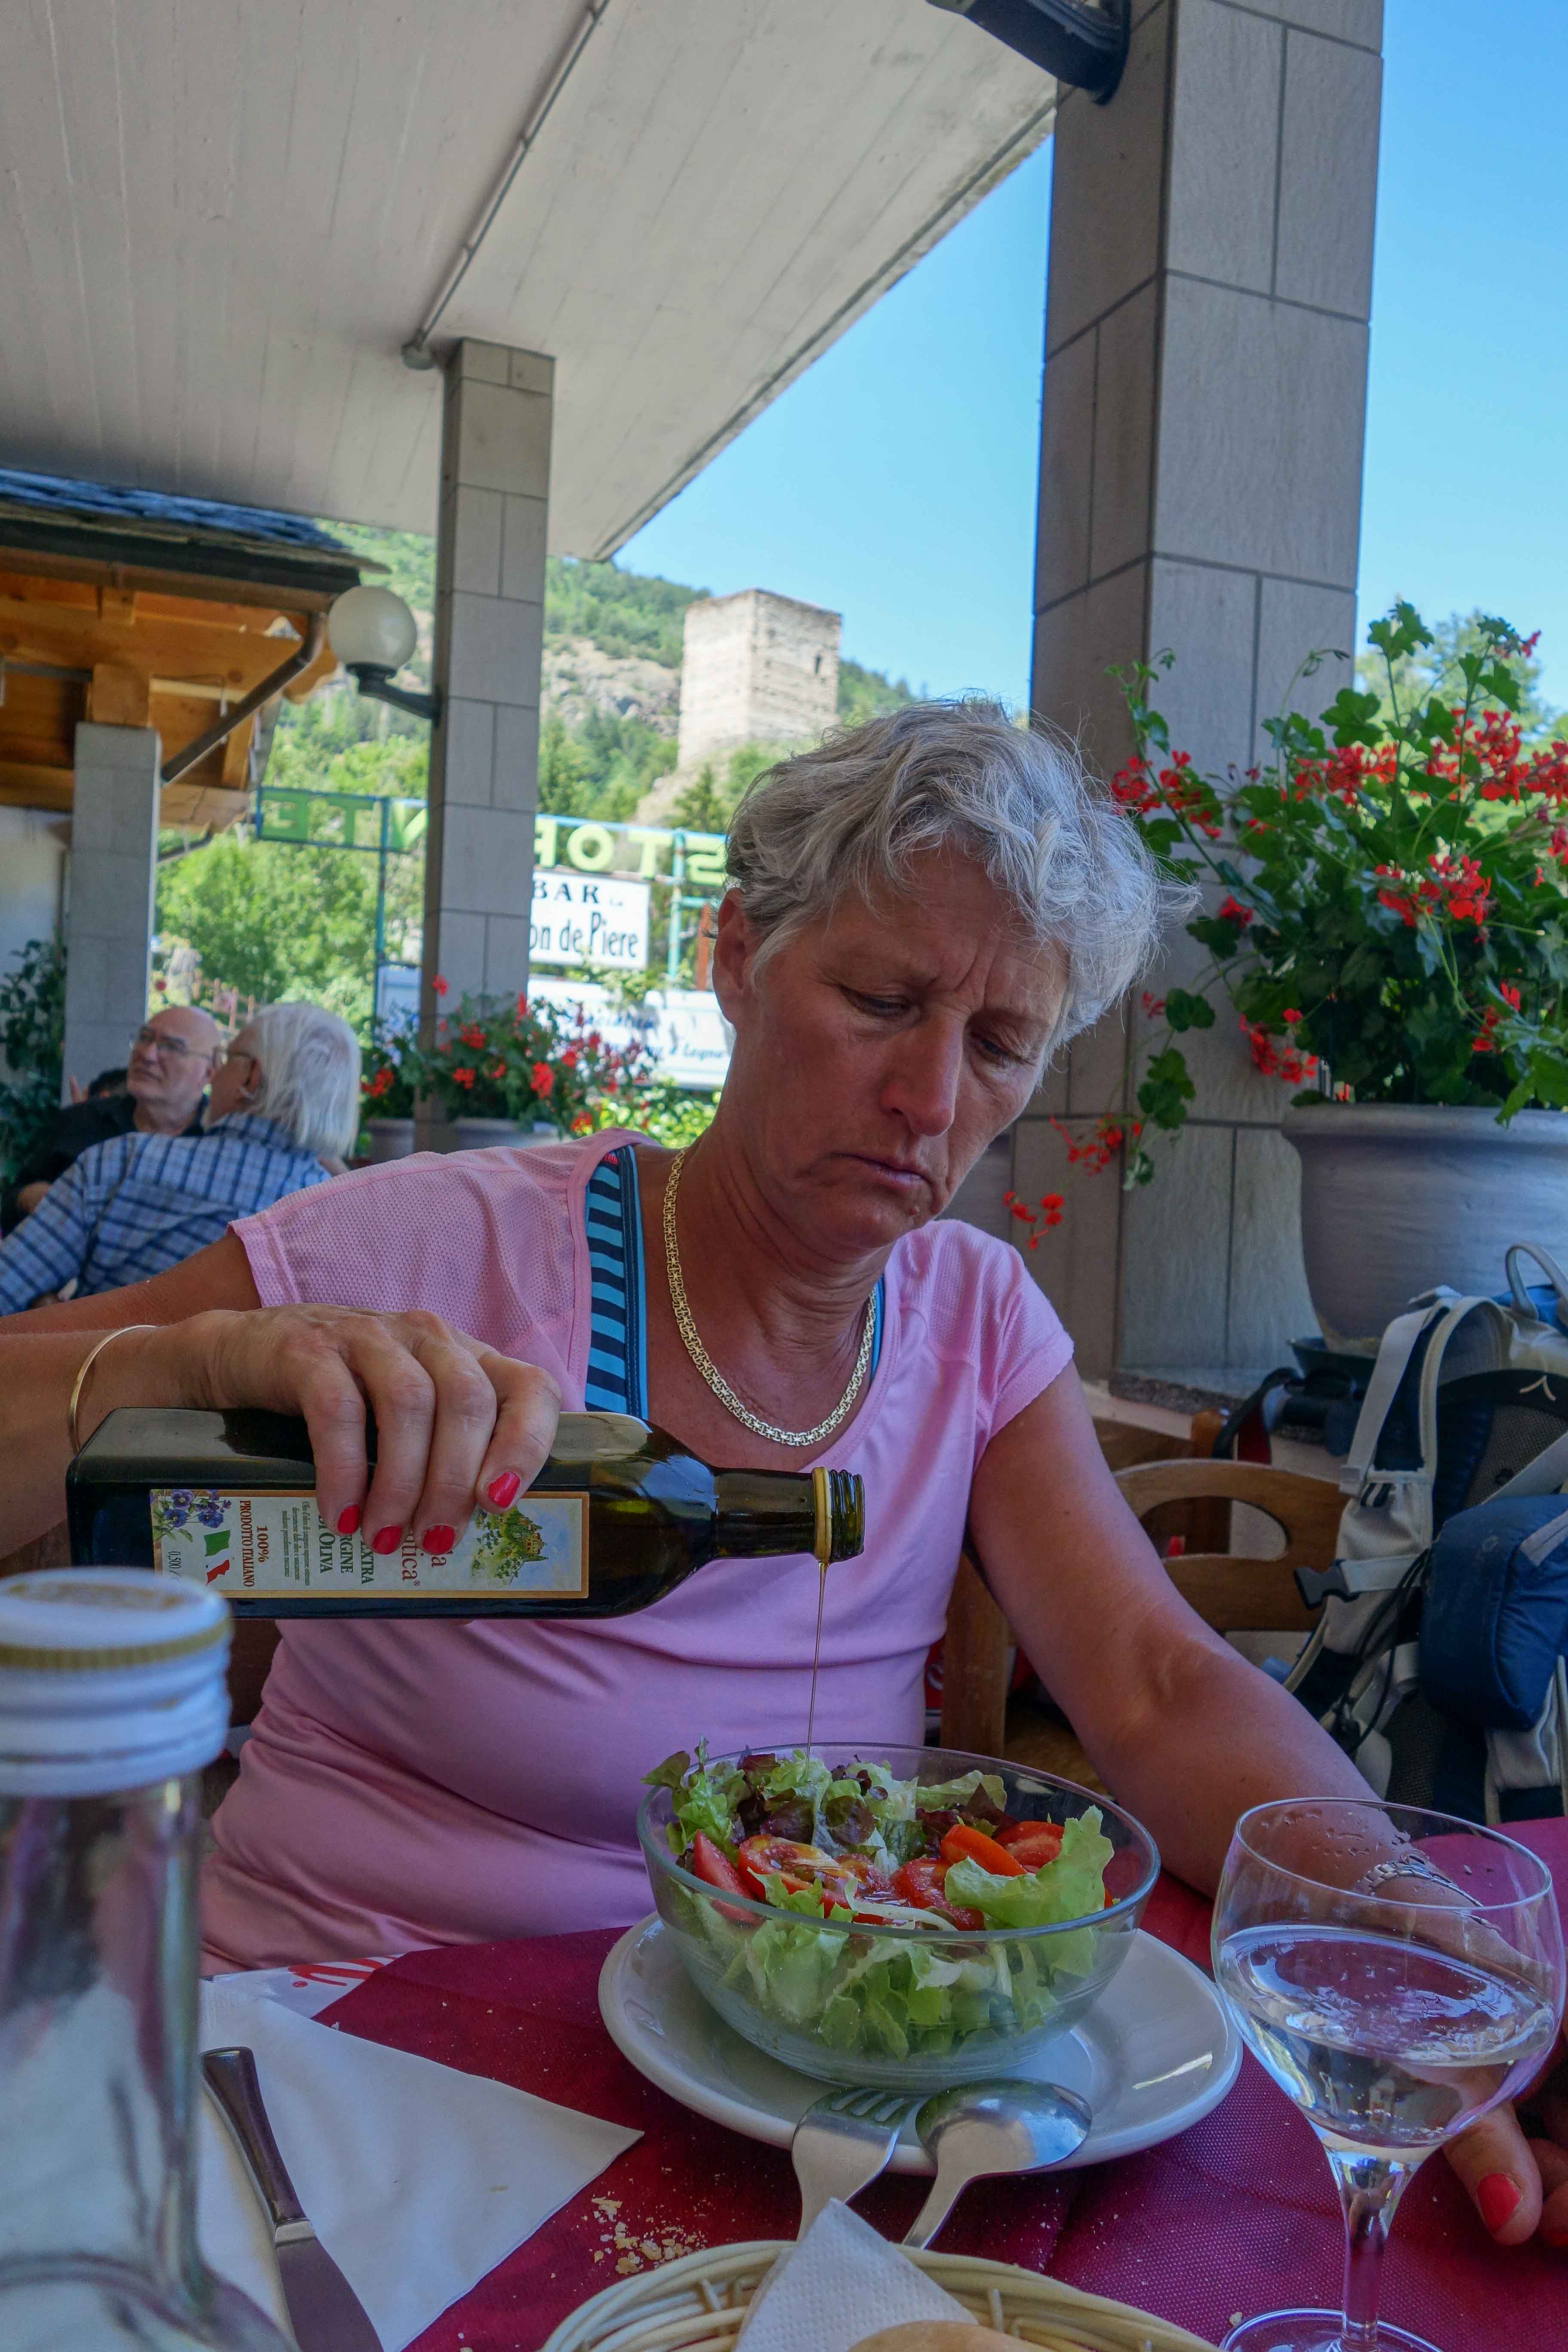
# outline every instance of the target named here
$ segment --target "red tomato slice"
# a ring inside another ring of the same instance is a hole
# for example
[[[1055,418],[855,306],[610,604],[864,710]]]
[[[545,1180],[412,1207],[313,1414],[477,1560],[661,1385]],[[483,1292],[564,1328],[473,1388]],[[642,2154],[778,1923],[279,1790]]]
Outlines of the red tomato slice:
[[[966,1858],[993,1874],[1005,1877],[1026,1874],[1026,1865],[1006,1848],[986,1833],[966,1824],[959,1823],[948,1831],[942,1842],[941,1853],[942,1861],[950,1865]]]
[[[894,1891],[904,1900],[916,1907],[926,1908],[939,1907],[942,1885],[946,1874],[946,1864],[935,1860],[923,1859],[908,1862],[893,1875]]]
[[[696,1875],[710,1885],[729,1894],[744,1895],[750,1892],[737,1869],[706,1833],[699,1832],[694,1837],[689,1865]]]
[[[1060,1853],[1063,1839],[1062,1828],[1053,1822],[1038,1822],[1021,1824],[999,1838],[998,1842],[1030,1874],[1055,1861]]]
[[[934,1911],[959,1927],[977,1930],[984,1925],[980,1912],[947,1904],[942,1891],[949,1865],[933,1858],[908,1862],[894,1874],[893,1891],[912,1906]]]
[[[760,1833],[743,1840],[739,1849],[741,1864],[759,1879],[773,1874],[780,1874],[797,1886],[830,1874],[842,1875],[843,1861],[808,1844]]]

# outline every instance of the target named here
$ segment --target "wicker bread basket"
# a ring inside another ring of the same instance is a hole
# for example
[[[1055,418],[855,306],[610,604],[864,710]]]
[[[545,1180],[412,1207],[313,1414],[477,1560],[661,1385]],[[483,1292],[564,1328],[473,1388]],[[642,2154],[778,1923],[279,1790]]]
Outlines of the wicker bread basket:
[[[788,2250],[782,2242],[758,2241],[699,2252],[611,2286],[578,2308],[548,2338],[541,2352],[731,2352],[750,2303],[777,2255]],[[1048,2352],[1214,2352],[1203,2339],[1131,2306],[1082,2293],[1051,2279],[1005,2263],[906,2249],[907,2255],[988,2327]]]

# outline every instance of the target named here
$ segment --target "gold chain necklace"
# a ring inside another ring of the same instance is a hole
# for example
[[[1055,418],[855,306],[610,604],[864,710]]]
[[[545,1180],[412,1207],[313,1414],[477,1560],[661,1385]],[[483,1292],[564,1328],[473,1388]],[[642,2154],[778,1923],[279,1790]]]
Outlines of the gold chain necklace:
[[[753,1433],[776,1444],[799,1449],[822,1443],[846,1419],[862,1385],[869,1361],[874,1334],[874,1298],[867,1301],[858,1355],[848,1385],[833,1411],[813,1428],[803,1432],[785,1430],[755,1415],[743,1402],[713,1363],[698,1333],[685,1293],[676,1234],[676,1199],[688,1148],[678,1152],[673,1162],[663,1201],[663,1227],[668,1283],[677,1327],[691,1362],[728,1412]]]

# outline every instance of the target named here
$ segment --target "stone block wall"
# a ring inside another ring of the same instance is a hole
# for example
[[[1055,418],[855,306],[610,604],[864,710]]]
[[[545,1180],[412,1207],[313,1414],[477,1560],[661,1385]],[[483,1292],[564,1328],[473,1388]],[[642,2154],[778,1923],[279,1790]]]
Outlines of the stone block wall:
[[[85,1087],[100,1070],[125,1065],[132,1035],[147,1017],[160,796],[161,746],[155,730],[83,722],[76,730],[74,786],[67,889],[64,1077],[77,1076]]]
[[[749,741],[815,740],[837,715],[841,617],[836,613],[756,589],[690,604],[685,614],[678,764],[682,772]]]
[[[1034,709],[1078,734],[1098,767],[1113,771],[1131,744],[1112,665],[1174,651],[1157,694],[1175,742],[1210,771],[1249,764],[1268,749],[1262,720],[1281,708],[1310,650],[1353,648],[1381,72],[1381,0],[1142,0],[1122,87],[1103,110],[1075,90],[1061,97],[1055,135],[1036,601]],[[1278,1131],[1289,1090],[1255,1074],[1234,1018],[1182,1041],[1198,1088],[1194,1117],[1150,1189],[1121,1192],[1115,1168],[1086,1181],[1066,1156],[1103,1115],[1128,1119],[1152,1033],[1134,1002],[1076,1042],[1015,1133],[1015,1187],[1027,1198],[1062,1190],[1070,1212],[1030,1261],[1074,1331],[1085,1370],[1266,1369],[1313,1326],[1300,1252],[1297,1162]],[[1178,931],[1152,982],[1158,994],[1194,977],[1203,954]],[[1293,690],[1299,707],[1320,710],[1349,673],[1341,659]]]
[[[499,996],[526,987],[528,980],[554,362],[551,357],[468,339],[457,343],[446,365],[437,559],[434,677],[444,700],[432,734],[426,856],[423,1006],[426,1022],[434,1018],[433,982],[439,973],[456,1000],[465,992]]]

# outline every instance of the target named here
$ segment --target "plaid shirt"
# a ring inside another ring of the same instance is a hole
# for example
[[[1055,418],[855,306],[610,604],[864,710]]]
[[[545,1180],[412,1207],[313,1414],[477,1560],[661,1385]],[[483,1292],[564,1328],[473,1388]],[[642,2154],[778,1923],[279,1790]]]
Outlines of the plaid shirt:
[[[298,1149],[284,1129],[263,1117],[235,1113],[199,1137],[125,1134],[88,1149],[52,1185],[37,1209],[0,1243],[0,1315],[19,1312],[76,1278],[82,1296],[111,1290],[156,1276],[220,1238],[235,1217],[266,1209],[288,1193],[327,1181],[329,1173],[314,1155]]]

